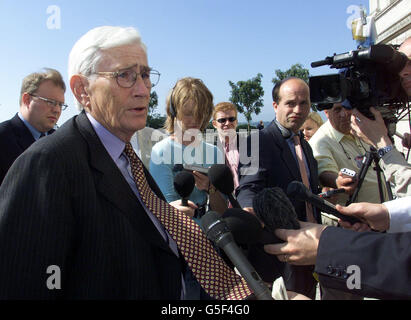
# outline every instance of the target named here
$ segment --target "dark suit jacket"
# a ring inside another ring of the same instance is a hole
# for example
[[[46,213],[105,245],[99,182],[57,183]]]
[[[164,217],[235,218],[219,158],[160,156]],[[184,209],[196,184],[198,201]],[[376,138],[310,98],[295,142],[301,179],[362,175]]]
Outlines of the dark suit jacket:
[[[269,126],[258,132],[259,136],[259,165],[258,172],[253,175],[244,175],[240,176],[240,186],[236,189],[237,199],[242,207],[252,207],[252,201],[255,195],[265,188],[272,187],[279,187],[286,191],[288,184],[293,181],[302,181],[298,165],[286,141],[274,121]],[[310,174],[310,185],[313,193],[318,193],[318,173],[317,162],[313,156],[312,150],[308,143],[303,139],[301,139],[301,145],[308,163]],[[304,202],[291,200],[298,216],[299,220],[306,221],[305,206]],[[320,222],[320,213],[314,210],[317,221]],[[246,146],[251,147],[250,137]],[[240,163],[240,169],[248,166]]]
[[[333,288],[362,296],[384,299],[411,299],[411,232],[406,233],[386,234],[374,232],[357,232],[328,226],[323,232],[320,239],[315,269],[323,286]],[[348,289],[347,280],[353,285],[355,279],[349,279],[354,273],[347,273],[347,268],[351,265],[359,266],[360,289]]]
[[[84,112],[68,121],[54,134],[38,141],[13,163],[0,189],[0,299],[180,299],[183,260],[174,255],[149,218],[130,187],[100,141]],[[61,290],[49,290],[46,284],[51,274],[45,273],[50,265],[57,265],[61,271]],[[155,193],[164,198],[149,173],[145,171],[149,184]]]
[[[17,157],[25,151],[28,147],[36,141],[30,131],[16,113],[16,115],[13,118],[4,122],[0,123],[0,150],[2,150],[0,157],[0,184],[1,184],[8,170],[11,166]],[[50,134],[56,131],[52,128],[48,133]]]
[[[0,157],[0,185],[3,180],[8,170],[17,157],[25,151],[35,140],[29,130],[20,118],[16,114],[13,118],[4,122],[0,123],[0,148],[1,152]]]
[[[257,173],[252,175],[240,175],[240,184],[236,191],[237,199],[242,207],[252,207],[252,202],[255,195],[265,188],[274,187],[281,187],[285,192],[289,183],[295,180],[302,181],[298,165],[286,141],[274,121],[270,125],[258,132],[259,136],[259,167]],[[251,250],[249,257],[264,280],[270,282],[281,274],[286,282],[287,289],[311,296],[313,287],[315,284],[312,274],[312,267],[306,267],[286,265],[279,262],[277,258],[264,253],[261,247]],[[310,174],[310,185],[313,193],[318,193],[318,174],[317,163],[313,156],[312,150],[308,143],[303,139],[301,139],[301,145],[308,163]],[[299,220],[306,221],[305,202],[290,200],[293,204]],[[252,153],[251,137],[249,137],[247,145],[249,149],[248,156],[253,156]],[[314,216],[320,224],[320,214],[314,207]],[[239,170],[249,167],[240,163]]]

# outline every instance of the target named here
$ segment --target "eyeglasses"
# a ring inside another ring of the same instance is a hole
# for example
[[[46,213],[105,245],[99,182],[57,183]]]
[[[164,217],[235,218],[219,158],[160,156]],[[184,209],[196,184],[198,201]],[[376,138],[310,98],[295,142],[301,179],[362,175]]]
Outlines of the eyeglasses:
[[[68,106],[68,105],[61,102],[55,100],[42,97],[35,94],[33,94],[29,93],[30,96],[34,97],[46,102],[48,105],[52,106],[56,106],[60,107],[63,112]]]
[[[222,124],[223,124],[228,120],[229,122],[233,122],[236,121],[236,117],[230,117],[228,118],[222,118],[215,120],[218,122]]]
[[[131,69],[124,70],[113,72],[96,72],[95,74],[108,76],[116,79],[118,85],[123,88],[131,88],[136,83],[138,75],[140,75],[144,83],[147,88],[153,87],[159,83],[160,73],[157,71],[149,68],[137,73],[135,70]]]

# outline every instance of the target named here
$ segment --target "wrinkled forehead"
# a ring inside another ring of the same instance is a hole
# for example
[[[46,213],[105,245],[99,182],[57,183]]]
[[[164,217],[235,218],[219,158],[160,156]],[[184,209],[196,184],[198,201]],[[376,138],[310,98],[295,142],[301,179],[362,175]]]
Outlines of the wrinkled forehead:
[[[97,67],[98,69],[107,68],[108,70],[107,71],[117,70],[125,69],[137,66],[140,68],[143,67],[148,67],[148,60],[147,55],[145,51],[140,45],[136,44],[125,45],[101,50],[101,58],[99,62]],[[100,70],[101,71],[106,71],[107,70]]]

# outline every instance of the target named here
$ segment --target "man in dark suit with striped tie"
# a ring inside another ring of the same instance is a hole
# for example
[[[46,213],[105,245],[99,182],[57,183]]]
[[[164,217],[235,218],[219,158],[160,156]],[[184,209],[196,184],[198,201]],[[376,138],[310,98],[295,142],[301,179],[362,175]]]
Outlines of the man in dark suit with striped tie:
[[[32,144],[41,137],[45,136],[54,132],[54,128],[60,116],[62,111],[66,106],[64,103],[64,95],[66,87],[61,75],[57,70],[46,68],[43,71],[30,74],[23,79],[20,96],[20,111],[11,119],[4,122],[0,123],[0,155],[0,184],[1,184],[7,172],[17,157],[27,149]]]

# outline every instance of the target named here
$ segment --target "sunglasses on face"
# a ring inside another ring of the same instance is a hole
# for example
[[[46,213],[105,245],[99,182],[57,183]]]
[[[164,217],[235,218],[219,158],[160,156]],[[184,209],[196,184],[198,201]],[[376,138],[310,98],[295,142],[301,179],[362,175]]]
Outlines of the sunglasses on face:
[[[236,117],[231,117],[227,118],[222,118],[215,120],[221,124],[223,124],[228,120],[229,122],[233,122],[236,121]]]

